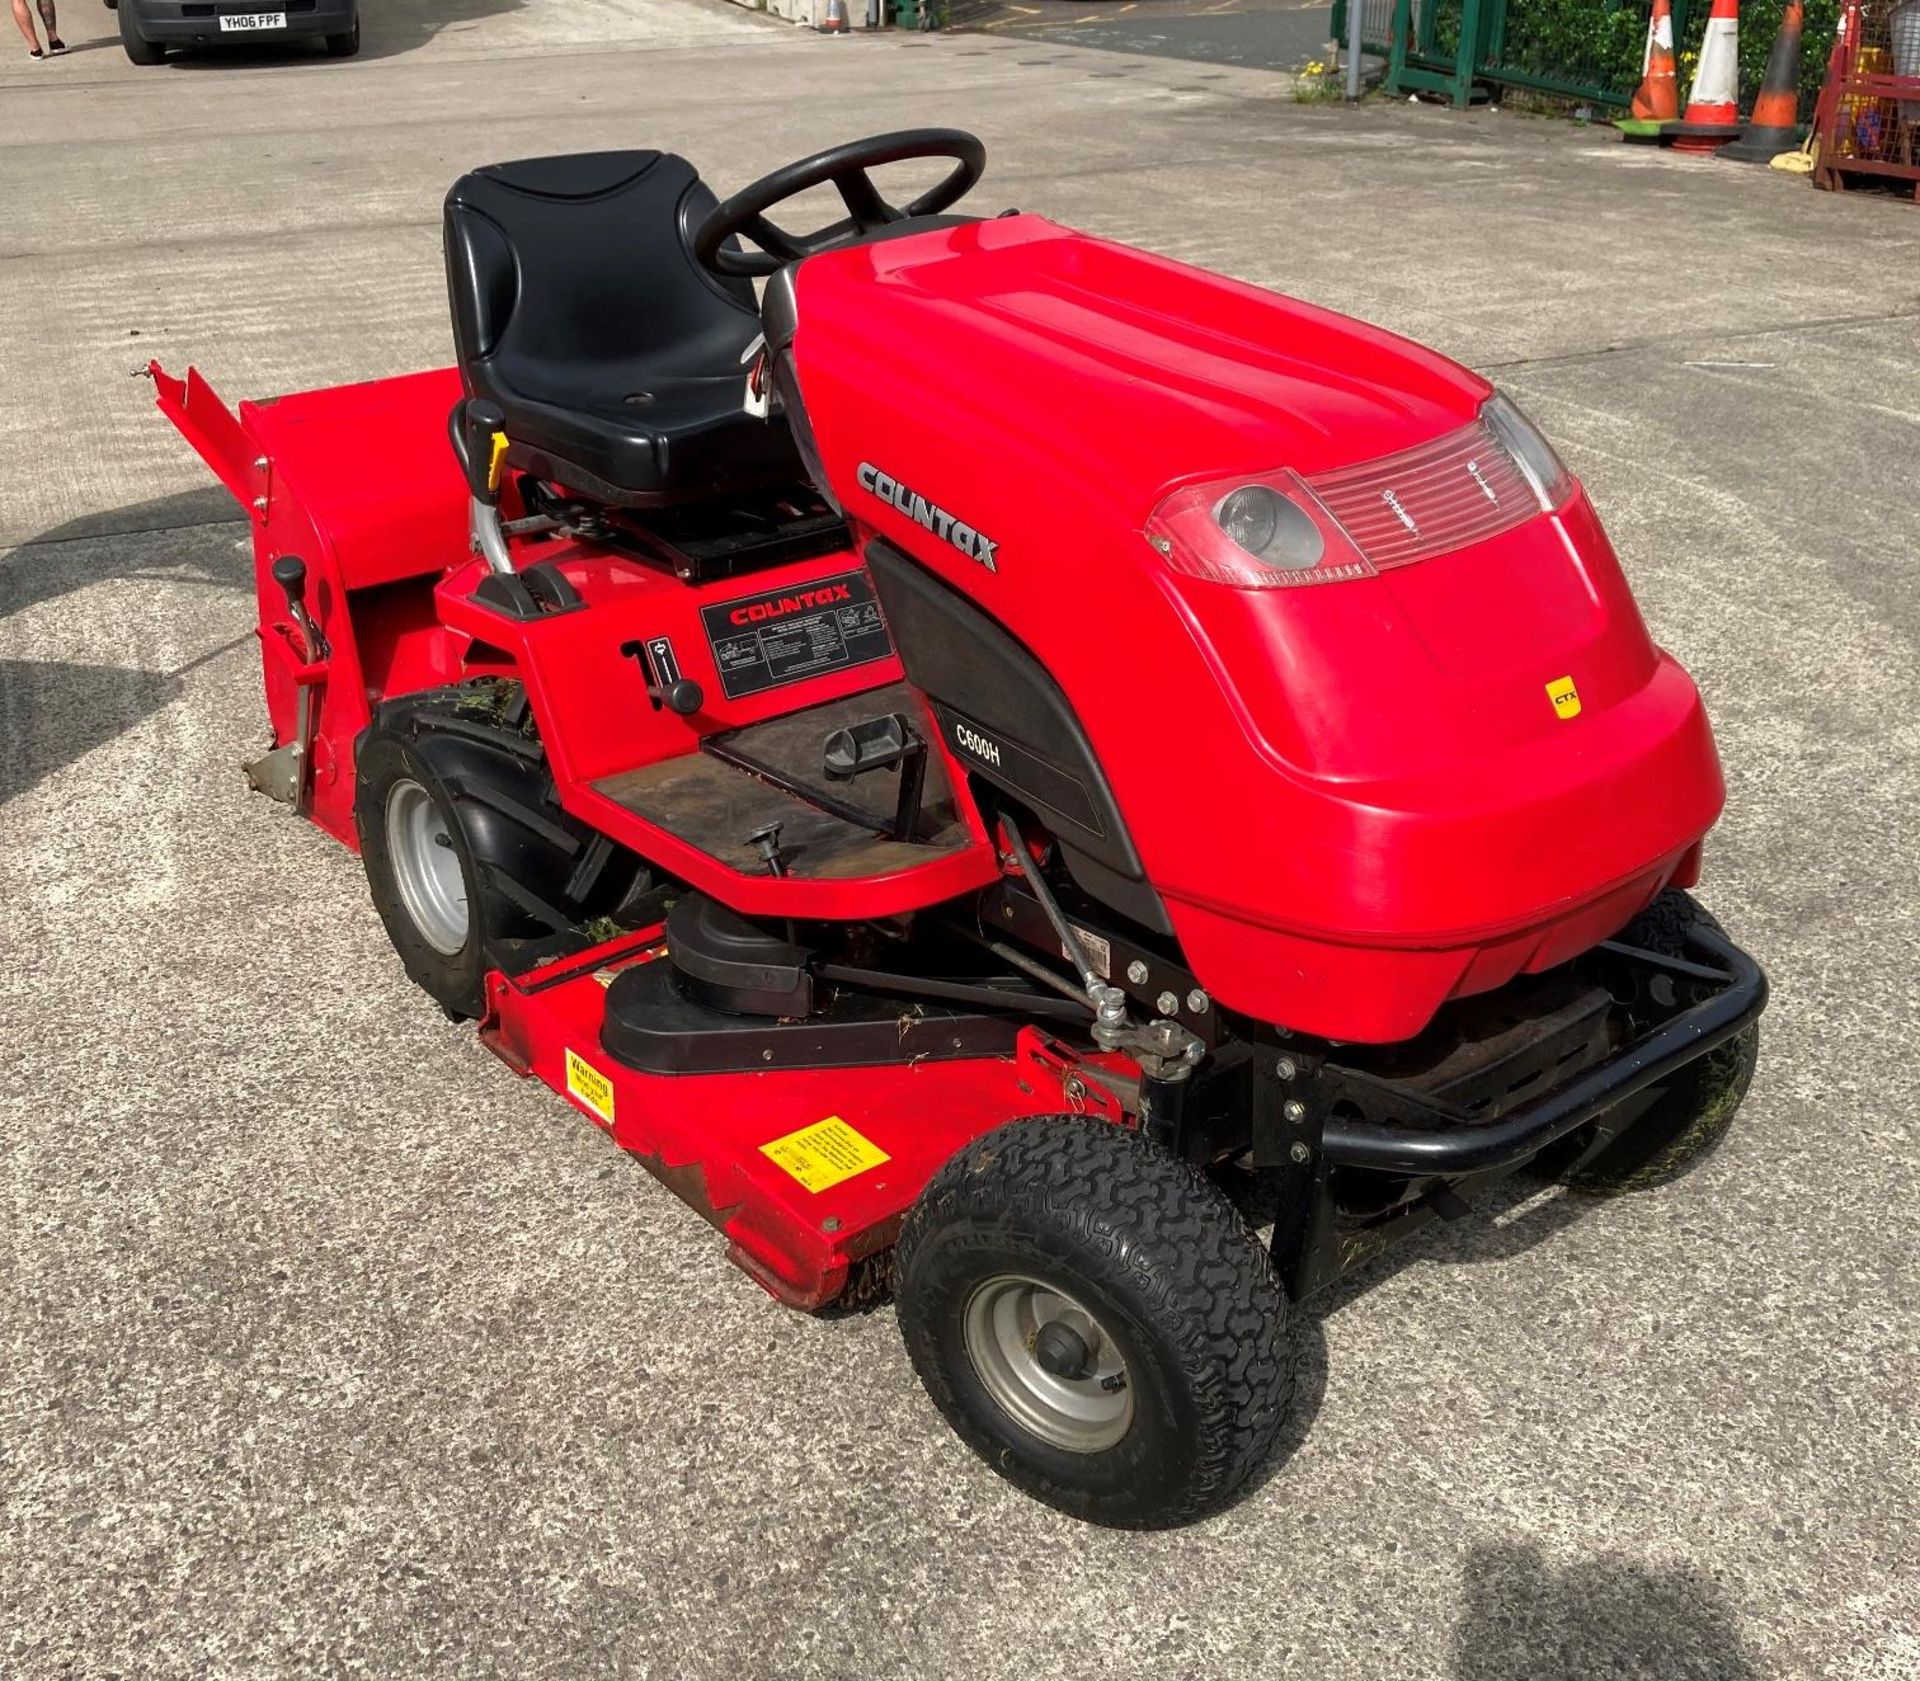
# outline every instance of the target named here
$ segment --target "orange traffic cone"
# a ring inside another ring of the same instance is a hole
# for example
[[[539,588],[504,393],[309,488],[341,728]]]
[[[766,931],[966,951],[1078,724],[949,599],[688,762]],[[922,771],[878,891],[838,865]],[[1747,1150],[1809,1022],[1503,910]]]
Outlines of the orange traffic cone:
[[[847,34],[850,28],[846,0],[827,0],[827,7],[825,19],[819,26],[819,32],[831,34]]]
[[[1737,107],[1738,0],[1713,0],[1702,42],[1699,61],[1683,119],[1663,127],[1662,140],[1680,151],[1709,155],[1740,135]]]
[[[1644,121],[1675,121],[1680,115],[1670,0],[1654,0],[1643,67],[1643,79],[1631,102],[1632,117]]]
[[[1720,151],[1719,156],[1737,161],[1767,162],[1780,152],[1791,151],[1799,144],[1797,105],[1800,48],[1804,16],[1801,0],[1788,0],[1769,56],[1763,81],[1742,137]]]

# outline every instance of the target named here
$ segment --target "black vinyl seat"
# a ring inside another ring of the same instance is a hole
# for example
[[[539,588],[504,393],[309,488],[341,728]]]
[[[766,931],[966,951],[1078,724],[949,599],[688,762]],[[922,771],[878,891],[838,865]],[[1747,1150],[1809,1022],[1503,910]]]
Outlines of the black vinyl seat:
[[[478,169],[457,181],[445,202],[445,252],[458,360],[467,393],[495,401],[505,413],[510,465],[610,504],[656,507],[729,489],[800,478],[803,471],[785,421],[746,415],[744,353],[762,329],[750,281],[720,279],[692,256],[692,232],[717,201],[690,164],[672,153],[627,151],[525,160]]]

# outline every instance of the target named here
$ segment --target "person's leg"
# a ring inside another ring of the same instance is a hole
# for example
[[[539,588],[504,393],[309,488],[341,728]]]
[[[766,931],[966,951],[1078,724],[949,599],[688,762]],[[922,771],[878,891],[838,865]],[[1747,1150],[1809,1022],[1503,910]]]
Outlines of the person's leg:
[[[59,45],[64,51],[64,44],[60,42],[57,24],[56,9],[56,0],[37,0],[40,17],[46,33],[49,49]]]
[[[37,53],[40,49],[40,42],[33,22],[32,15],[26,0],[12,0],[12,11],[14,19],[30,50]]]

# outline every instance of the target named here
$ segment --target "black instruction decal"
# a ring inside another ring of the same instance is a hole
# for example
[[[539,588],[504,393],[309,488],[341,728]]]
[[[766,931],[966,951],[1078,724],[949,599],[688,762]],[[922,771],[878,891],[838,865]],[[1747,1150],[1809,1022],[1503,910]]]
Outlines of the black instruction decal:
[[[734,699],[885,658],[893,648],[865,573],[855,571],[701,608],[701,617],[725,696]]]

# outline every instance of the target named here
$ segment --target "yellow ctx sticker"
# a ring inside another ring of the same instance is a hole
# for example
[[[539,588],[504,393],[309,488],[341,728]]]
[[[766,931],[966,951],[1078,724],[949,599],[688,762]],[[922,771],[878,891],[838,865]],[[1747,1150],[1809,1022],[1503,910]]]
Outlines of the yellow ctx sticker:
[[[819,1193],[891,1160],[889,1156],[838,1116],[831,1116],[761,1146],[762,1152],[809,1191]]]
[[[566,1049],[565,1058],[568,1092],[609,1127],[615,1123],[615,1091],[610,1079],[570,1049]]]
[[[1547,683],[1545,689],[1558,717],[1563,720],[1569,720],[1579,715],[1581,708],[1581,702],[1574,681],[1570,675],[1558,678]]]

